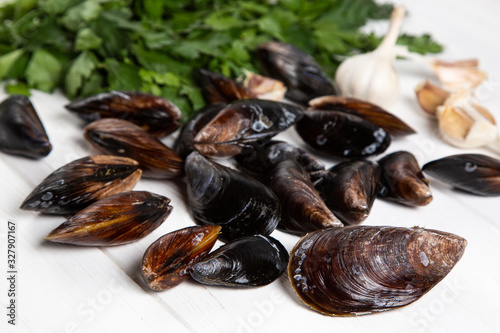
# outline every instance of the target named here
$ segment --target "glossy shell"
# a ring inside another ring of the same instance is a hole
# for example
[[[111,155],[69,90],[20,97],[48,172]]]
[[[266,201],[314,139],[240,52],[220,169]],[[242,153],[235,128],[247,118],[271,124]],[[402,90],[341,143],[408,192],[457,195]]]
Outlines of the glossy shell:
[[[99,120],[90,124],[85,127],[84,136],[87,141],[99,152],[107,154],[129,157],[139,162],[140,167],[143,171],[143,176],[147,178],[165,179],[180,178],[183,174],[183,159],[173,150],[162,143],[159,139],[143,130],[139,127],[127,121],[118,119],[109,118]]]
[[[394,115],[380,107],[372,103],[358,99],[344,96],[322,96],[308,102],[311,108],[318,110],[333,110],[355,115],[384,129],[388,133],[395,136],[402,136],[417,133],[410,126]]]
[[[275,229],[280,219],[279,201],[273,192],[261,183],[237,171],[210,161],[198,153],[193,151],[186,160],[185,169],[188,191],[188,207],[195,221],[200,224],[218,225],[222,226],[220,239],[226,241],[257,234],[268,235]]]
[[[314,184],[327,206],[344,224],[355,225],[364,221],[368,216],[374,201],[377,195],[377,190],[380,174],[380,169],[377,164],[369,161],[347,161],[338,164],[328,170],[318,182]]]
[[[245,99],[253,97],[249,91],[242,85],[232,79],[220,74],[209,71],[205,69],[201,69],[199,72],[199,77],[200,79],[199,84],[202,88],[203,96],[206,102],[210,104],[225,103],[229,103],[241,99]]]
[[[288,273],[291,284],[302,301],[313,309],[327,315],[349,316],[389,310],[407,305],[417,300],[443,279],[461,258],[467,244],[466,240],[456,235],[440,231],[417,228],[406,228],[370,226],[349,226],[351,227],[325,229],[306,235],[296,245],[291,254],[288,269]]]
[[[381,168],[381,174],[378,193],[378,197],[410,206],[424,206],[430,203],[433,198],[429,186],[429,182],[423,174],[416,159],[411,153],[404,151],[399,151],[390,154],[377,161]]]
[[[112,91],[73,101],[69,104],[65,106],[68,110],[89,122],[105,118],[115,118],[127,120],[139,126],[149,133],[155,136],[160,137],[166,136],[176,130],[180,124],[181,113],[178,107],[169,101],[161,97],[141,92],[121,91]]]
[[[257,55],[259,61],[266,75],[283,82],[287,87],[286,98],[298,103],[305,104],[310,100],[316,97],[327,95],[334,95],[336,91],[332,84],[332,82],[313,58],[297,48],[289,44],[281,42],[267,42],[258,46]]]
[[[390,136],[381,128],[357,116],[338,111],[312,110],[308,110],[304,112],[304,117],[297,123],[295,127],[299,135],[305,142],[318,151],[329,155],[348,158],[362,158],[382,153],[387,149],[391,142]]]
[[[425,173],[454,187],[461,190],[478,195],[487,196],[500,196],[500,160],[481,154],[461,154],[445,157],[425,164],[422,169]]]
[[[202,154],[208,156],[233,156],[240,153],[248,144],[259,140],[268,139],[287,129],[301,119],[303,110],[301,108],[293,105],[265,100],[250,99],[246,100],[241,100],[231,103],[223,109],[206,125],[202,128],[194,138],[195,144],[195,148]]]
[[[150,288],[156,291],[166,290],[174,287],[183,282],[189,278],[189,270],[191,266],[204,258],[209,253],[216,241],[221,227],[208,225],[206,226],[197,226],[184,228],[167,234],[161,237],[151,244],[145,252],[142,260],[141,271],[143,277]]]
[[[47,156],[51,152],[52,148],[48,137],[35,109],[27,97],[19,95],[12,95],[0,104],[0,150],[6,153],[16,155],[37,159]]]
[[[193,265],[191,269],[191,277],[197,281],[204,284],[234,287],[252,287],[266,285],[274,281],[284,273],[286,269],[289,257],[288,252],[279,241],[269,236],[257,235],[253,236],[241,238],[225,245],[213,252],[198,263]]]
[[[282,209],[282,217],[278,227],[279,229],[293,234],[302,235],[308,232],[323,228],[344,226],[339,219],[330,211],[321,198],[309,179],[308,175],[296,160],[284,160],[275,166],[270,175],[270,182],[269,186],[279,199]]]
[[[59,168],[44,179],[26,198],[20,208],[24,210],[34,210],[49,214],[72,214],[103,198],[117,193],[131,190],[139,180],[142,173],[137,162],[129,158],[106,155],[95,155],[78,159]]]

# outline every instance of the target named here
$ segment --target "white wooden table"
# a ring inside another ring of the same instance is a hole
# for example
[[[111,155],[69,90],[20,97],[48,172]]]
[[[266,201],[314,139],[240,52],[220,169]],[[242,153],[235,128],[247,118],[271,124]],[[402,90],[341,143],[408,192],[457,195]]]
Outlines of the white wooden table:
[[[436,181],[432,181],[433,201],[428,207],[410,208],[377,200],[365,225],[421,226],[455,233],[468,239],[468,246],[462,259],[445,279],[421,299],[407,307],[379,314],[346,318],[336,318],[320,315],[301,304],[291,289],[286,276],[265,287],[244,290],[204,286],[190,280],[167,292],[154,292],[147,289],[140,276],[140,262],[145,249],[161,235],[194,224],[182,198],[182,182],[140,180],[135,189],[152,191],[171,198],[174,209],[169,218],[153,233],[136,243],[112,248],[83,248],[53,244],[41,240],[50,231],[64,221],[64,217],[43,215],[18,209],[21,202],[42,179],[61,165],[92,153],[82,136],[82,122],[63,108],[67,101],[60,93],[50,95],[34,91],[31,99],[45,126],[54,148],[49,156],[38,161],[0,154],[0,285],[1,325],[9,332],[260,332],[309,332],[313,331],[342,332],[487,332],[500,331],[499,307],[500,291],[500,203],[499,198],[483,198],[457,192]],[[500,120],[500,3],[494,0],[468,1],[397,1],[407,6],[409,14],[403,25],[403,32],[415,33],[429,32],[447,47],[440,58],[447,60],[479,57],[481,68],[489,73],[490,80],[480,88],[482,103]],[[395,140],[387,151],[408,150],[414,153],[421,164],[448,155],[465,152],[443,143],[437,134],[436,123],[421,115],[412,88],[425,79],[433,79],[433,74],[427,69],[405,61],[398,61],[397,66],[401,81],[401,95],[398,102],[391,110],[414,127],[419,134]],[[8,286],[7,275],[7,221],[16,223],[17,277],[16,296],[17,326],[7,325]],[[271,235],[280,240],[290,250],[299,238],[276,231]],[[304,146],[294,131],[290,130],[278,137]],[[369,27],[383,34],[388,24],[376,23]],[[474,149],[466,152],[478,152],[500,157],[488,149]],[[1,101],[6,97],[3,88],[0,92]],[[327,167],[336,161],[326,159]],[[172,137],[164,141],[171,145]]]

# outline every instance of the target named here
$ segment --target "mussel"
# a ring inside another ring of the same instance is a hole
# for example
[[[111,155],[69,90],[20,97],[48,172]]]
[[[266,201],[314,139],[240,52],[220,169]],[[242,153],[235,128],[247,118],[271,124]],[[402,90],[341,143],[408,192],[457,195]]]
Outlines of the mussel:
[[[234,157],[238,163],[239,167],[252,176],[265,182],[265,180],[269,173],[276,164],[287,159],[294,159],[301,165],[308,174],[310,179],[314,181],[322,177],[325,172],[325,165],[317,158],[313,155],[300,148],[283,141],[265,141],[252,144],[252,148],[246,150],[241,154]]]
[[[327,315],[342,316],[349,316],[389,310],[407,305],[417,300],[443,279],[451,270],[463,255],[467,244],[466,240],[456,235],[440,231],[420,228],[407,228],[372,226],[350,226],[342,228],[332,228],[309,233],[298,242],[291,253],[288,269],[288,276],[295,291],[303,302],[315,310]]]
[[[279,162],[273,169],[270,174],[269,186],[279,199],[282,208],[281,212],[282,216],[278,226],[279,229],[292,234],[300,235],[323,228],[344,226],[339,219],[330,211],[321,198],[310,180],[308,175],[299,163],[294,160],[290,159]]]
[[[230,78],[227,77],[221,74],[215,73],[205,69],[200,69],[199,74],[200,80],[199,84],[201,87],[205,101],[209,104],[226,103],[226,104],[240,99],[247,99],[253,97],[249,91],[244,86]]]
[[[410,126],[397,117],[378,106],[369,102],[354,98],[342,96],[322,96],[309,101],[310,107],[317,110],[332,110],[339,111],[355,115],[374,124],[384,129],[388,133],[395,136],[399,136],[408,135],[416,133]]]
[[[198,153],[194,152],[187,157],[185,165],[185,171],[188,188],[188,195],[189,209],[195,221],[201,224],[218,225],[222,227],[220,238],[224,241],[234,240],[238,238],[257,234],[268,235],[275,229],[280,219],[280,211],[279,202],[275,194],[261,183],[240,172],[210,161]]]
[[[223,246],[210,254],[202,260],[191,267],[190,272],[192,278],[201,283],[209,285],[214,285],[234,287],[251,287],[267,285],[277,279],[286,269],[289,257],[288,252],[280,242],[272,237],[260,235],[256,235],[238,239]]]
[[[266,75],[283,82],[287,87],[286,98],[298,103],[305,104],[310,100],[316,97],[327,95],[336,95],[336,90],[331,81],[323,70],[312,57],[290,44],[272,41],[258,45],[257,53],[258,59]]]
[[[194,150],[194,138],[199,131],[209,122],[211,121],[220,110],[227,105],[223,103],[219,103],[217,104],[212,104],[206,106],[200,110],[190,119],[184,124],[174,144],[174,150],[178,153],[180,157],[184,159]]]
[[[410,206],[424,206],[430,203],[433,197],[429,187],[429,182],[423,174],[415,157],[411,153],[404,151],[398,151],[382,157],[378,162],[381,168],[381,174],[378,192],[378,197]]]
[[[380,174],[380,169],[377,164],[369,161],[359,160],[353,160],[340,163],[329,169],[314,185],[328,207],[344,224],[353,225],[363,222],[368,216],[374,201],[377,195],[377,190]]]
[[[127,120],[139,126],[151,134],[157,137],[163,137],[173,132],[179,127],[180,123],[181,113],[178,107],[168,100],[158,96],[141,92],[127,91],[112,91],[73,101],[64,107],[88,122],[106,118],[117,118]]]
[[[306,143],[318,151],[329,155],[348,158],[364,158],[373,155],[379,154],[385,151],[391,143],[391,139],[385,130],[357,116],[338,111],[314,110],[306,110],[303,117],[295,126],[297,132]]]
[[[206,125],[198,132],[194,139],[194,148],[204,155],[209,156],[232,156],[240,153],[250,143],[259,140],[268,139],[287,129],[301,119],[303,113],[302,108],[284,103],[265,100],[249,99],[234,102],[228,105],[224,108]]]
[[[34,210],[49,214],[74,214],[89,205],[107,196],[132,189],[141,177],[142,172],[139,168],[139,164],[134,160],[124,157],[105,155],[95,155],[82,158],[69,163],[57,169],[43,180],[26,198],[20,208],[24,210]]]
[[[189,278],[189,270],[191,266],[204,258],[209,253],[216,241],[221,227],[217,226],[208,225],[206,226],[196,226],[184,228],[167,234],[158,239],[148,247],[142,259],[141,272],[146,282],[150,288],[156,291],[166,290],[176,286]]]
[[[183,159],[173,150],[165,145],[157,138],[130,122],[124,120],[111,118],[106,118],[94,122],[86,126],[84,132],[85,139],[98,151],[102,153],[129,157],[139,162],[140,167],[143,171],[143,176],[148,178],[165,179],[180,178],[183,174]]]
[[[26,96],[18,95],[12,95],[0,104],[0,150],[9,154],[18,155],[35,159],[41,158],[46,156],[52,151],[52,146],[41,122],[31,102]]]
[[[500,196],[500,160],[481,154],[460,154],[442,158],[429,162],[422,167],[423,171],[429,175],[442,181],[458,189],[478,195],[487,196]]]

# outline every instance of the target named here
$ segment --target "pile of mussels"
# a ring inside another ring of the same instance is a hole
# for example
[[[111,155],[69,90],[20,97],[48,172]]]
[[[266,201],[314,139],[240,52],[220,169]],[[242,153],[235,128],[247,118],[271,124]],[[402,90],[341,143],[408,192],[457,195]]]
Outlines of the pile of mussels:
[[[336,90],[314,60],[291,45],[273,42],[261,45],[257,52],[266,74],[287,86],[286,97],[291,103],[260,99],[259,89],[276,86],[276,81],[255,74],[247,85],[202,69],[200,76],[208,105],[183,125],[172,150],[159,139],[179,128],[181,113],[175,105],[163,98],[140,92],[114,91],[71,102],[66,108],[88,122],[84,130],[84,138],[100,154],[82,158],[60,167],[41,182],[22,203],[21,208],[49,214],[72,214],[69,218],[46,237],[48,241],[89,246],[109,246],[133,242],[152,232],[167,218],[172,209],[169,198],[145,191],[131,191],[140,178],[170,179],[185,178],[190,213],[197,224],[162,236],[149,247],[143,257],[141,272],[149,287],[156,291],[172,288],[190,277],[204,284],[237,287],[261,286],[271,283],[287,270],[290,283],[305,304],[324,314],[344,316],[382,311],[406,305],[418,299],[447,275],[461,257],[467,244],[466,240],[453,234],[435,230],[381,226],[359,226],[367,218],[376,197],[411,206],[428,205],[432,199],[429,184],[413,154],[403,151],[389,154],[374,162],[365,158],[383,153],[394,137],[415,133],[407,124],[379,107],[364,101],[335,95]],[[0,104],[0,150],[35,158],[46,156],[52,148],[34,108],[26,97],[12,96]],[[464,154],[444,158],[425,164],[423,171],[462,190],[481,195],[500,195],[500,161],[483,155]],[[285,142],[271,140],[274,136],[292,126],[311,150],[324,155],[342,157],[344,161],[326,170],[324,164],[309,152]],[[291,254],[271,234],[276,228],[301,237]],[[238,166],[237,170],[217,163],[220,157],[233,157]],[[227,244],[209,253],[218,238]]]

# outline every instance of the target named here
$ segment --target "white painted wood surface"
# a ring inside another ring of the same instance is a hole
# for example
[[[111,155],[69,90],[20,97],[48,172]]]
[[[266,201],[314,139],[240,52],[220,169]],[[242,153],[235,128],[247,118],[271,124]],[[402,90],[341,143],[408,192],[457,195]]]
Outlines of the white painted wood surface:
[[[421,226],[455,233],[466,238],[469,244],[462,259],[445,279],[421,299],[407,307],[379,314],[350,318],[335,318],[323,316],[302,305],[292,291],[285,276],[265,287],[245,290],[209,287],[189,281],[169,291],[155,292],[148,290],[140,278],[139,264],[145,249],[161,235],[193,224],[182,195],[182,182],[141,180],[135,189],[152,191],[170,197],[175,208],[167,221],[150,235],[133,244],[111,248],[82,248],[46,243],[42,239],[47,233],[64,221],[64,217],[42,215],[19,210],[18,206],[34,187],[51,172],[67,162],[92,153],[82,137],[82,123],[62,107],[68,102],[60,93],[50,95],[34,91],[32,100],[45,126],[54,147],[52,153],[42,160],[34,161],[2,154],[0,158],[0,276],[0,296],[2,332],[262,332],[301,332],[317,330],[332,332],[499,332],[500,266],[500,207],[498,198],[483,198],[456,192],[437,181],[432,181],[434,200],[429,206],[414,209],[377,200],[366,225]],[[494,0],[468,1],[421,1],[396,1],[407,6],[409,14],[403,25],[403,32],[414,33],[428,32],[447,47],[440,59],[453,60],[476,57],[480,59],[480,67],[489,73],[490,80],[481,87],[481,102],[500,120],[500,3]],[[394,140],[387,153],[403,149],[413,152],[422,164],[434,159],[465,151],[451,147],[441,141],[436,132],[435,124],[420,113],[412,89],[424,79],[434,79],[431,71],[408,62],[398,60],[397,67],[401,81],[401,97],[391,110],[418,130],[418,135]],[[7,325],[6,237],[8,220],[17,223],[18,282],[17,287],[17,326]],[[299,238],[276,231],[272,234],[290,250]],[[294,131],[290,130],[279,137],[304,146]],[[375,22],[370,28],[382,34],[388,25]],[[486,148],[471,151],[500,156]],[[2,101],[6,96],[2,88],[0,95]],[[329,167],[335,160],[325,160]]]

